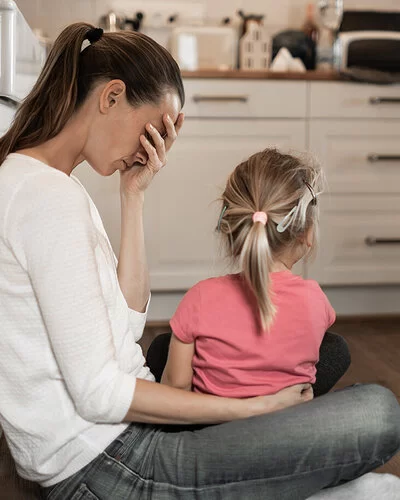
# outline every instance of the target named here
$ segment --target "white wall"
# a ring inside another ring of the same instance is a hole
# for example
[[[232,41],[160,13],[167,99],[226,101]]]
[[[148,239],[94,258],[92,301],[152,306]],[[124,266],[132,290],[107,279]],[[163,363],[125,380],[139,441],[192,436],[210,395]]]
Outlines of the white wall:
[[[87,21],[97,25],[100,16],[108,11],[110,6],[118,4],[118,0],[15,0],[29,23],[34,28],[42,28],[50,37],[54,38],[66,24],[77,21]],[[262,13],[266,15],[266,23],[274,28],[296,27],[300,26],[304,18],[306,6],[310,0],[186,0],[186,3],[200,3],[204,5],[207,15],[211,18],[219,18],[233,14],[237,9],[241,8],[246,12]],[[400,0],[344,0],[345,8],[367,8],[400,10]],[[174,0],[133,0],[132,5],[136,11],[136,6],[140,5],[144,11],[153,3],[173,4]]]

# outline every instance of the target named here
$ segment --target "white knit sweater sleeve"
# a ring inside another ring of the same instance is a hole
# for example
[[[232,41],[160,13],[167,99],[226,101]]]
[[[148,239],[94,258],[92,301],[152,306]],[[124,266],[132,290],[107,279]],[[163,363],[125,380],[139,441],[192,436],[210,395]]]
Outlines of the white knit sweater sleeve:
[[[136,379],[132,374],[124,373],[118,366],[110,321],[102,291],[96,253],[98,235],[91,219],[89,204],[85,194],[73,180],[58,172],[50,176],[37,173],[20,187],[9,208],[6,228],[9,242],[22,266],[27,269],[48,335],[49,341],[64,381],[79,415],[89,421],[103,423],[120,423],[128,411],[134,394]]]

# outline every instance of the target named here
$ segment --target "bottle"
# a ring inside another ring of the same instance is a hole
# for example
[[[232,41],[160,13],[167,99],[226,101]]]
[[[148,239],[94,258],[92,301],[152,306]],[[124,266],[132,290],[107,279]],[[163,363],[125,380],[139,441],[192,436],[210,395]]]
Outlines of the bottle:
[[[319,37],[319,29],[315,21],[314,8],[314,3],[310,2],[307,6],[306,17],[305,21],[303,24],[302,31],[317,44]]]

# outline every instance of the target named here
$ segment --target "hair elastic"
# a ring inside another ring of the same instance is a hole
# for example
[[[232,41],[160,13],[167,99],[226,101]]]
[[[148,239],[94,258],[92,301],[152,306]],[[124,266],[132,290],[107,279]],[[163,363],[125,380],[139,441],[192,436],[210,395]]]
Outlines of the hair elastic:
[[[255,212],[252,217],[253,221],[253,223],[258,222],[262,223],[265,226],[268,220],[268,216],[265,212],[261,211],[257,211],[259,212]]]
[[[91,28],[87,33],[86,37],[82,43],[81,49],[81,53],[82,52],[88,47],[99,40],[102,36],[104,32],[102,28]]]

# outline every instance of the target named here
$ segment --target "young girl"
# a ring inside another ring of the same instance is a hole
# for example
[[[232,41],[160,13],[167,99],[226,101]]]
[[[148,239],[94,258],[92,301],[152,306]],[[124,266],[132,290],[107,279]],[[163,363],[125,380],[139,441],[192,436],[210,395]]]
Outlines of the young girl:
[[[335,322],[335,312],[316,281],[306,280],[292,273],[292,266],[314,249],[318,219],[317,193],[322,191],[322,174],[320,168],[273,149],[268,149],[252,156],[236,168],[229,178],[222,199],[223,205],[218,226],[234,262],[239,263],[240,273],[206,280],[195,285],[184,297],[171,321],[173,334],[167,364],[162,378],[163,383],[184,389],[228,397],[247,397],[273,393],[297,383],[314,383],[321,342],[326,331]]]

